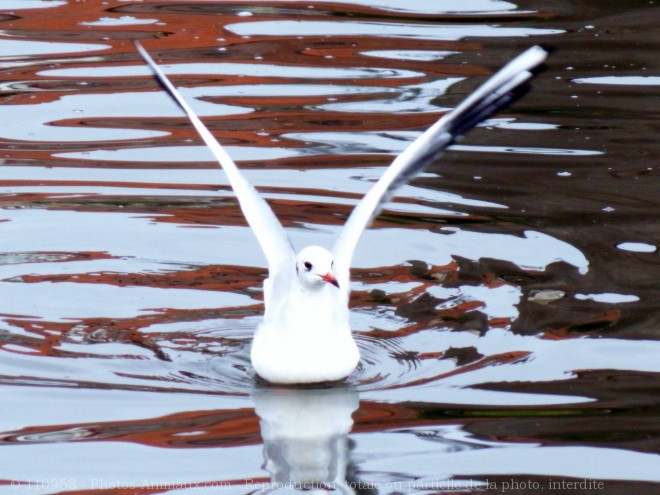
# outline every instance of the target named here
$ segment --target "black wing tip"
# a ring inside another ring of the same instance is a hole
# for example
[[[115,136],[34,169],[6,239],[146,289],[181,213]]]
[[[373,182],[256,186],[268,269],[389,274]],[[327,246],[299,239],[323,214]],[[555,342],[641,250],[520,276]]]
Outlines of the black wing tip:
[[[552,55],[552,54],[560,49],[556,46],[554,45],[544,44],[540,44],[536,46],[538,46],[542,49],[546,51],[548,55]]]
[[[539,64],[535,67],[531,68],[530,71],[532,74],[533,78],[546,71],[549,67],[547,63],[548,58],[555,52],[559,49],[553,46],[537,45],[546,52],[547,55],[545,60]]]
[[[471,129],[496,114],[503,109],[510,106],[530,92],[532,88],[532,80],[547,68],[545,62],[549,53],[549,48],[536,45],[517,55],[510,63],[514,63],[521,59],[525,61],[515,70],[509,70],[509,75],[505,80],[500,79],[500,85],[489,92],[483,94],[469,106],[455,113],[458,108],[446,115],[448,117],[447,126],[443,129],[452,136],[451,141],[456,142]],[[440,153],[443,149],[430,149],[418,167],[423,168]],[[483,86],[506,70],[506,66],[504,66],[476,90],[470,93],[464,102],[480,90]],[[512,86],[507,90],[503,90],[503,87],[510,83],[517,77],[526,73],[528,77]]]
[[[537,76],[546,71],[549,67],[547,63],[548,58],[554,53],[560,49],[553,45],[539,44],[541,45],[535,45],[546,52],[546,56],[545,60],[541,63],[534,67],[529,69],[532,75],[532,79]]]
[[[548,59],[558,48],[554,46],[544,45],[535,45],[537,46],[546,52],[546,57],[544,61],[535,66],[528,69],[531,75],[529,79],[509,92],[510,100],[499,109],[510,106],[522,98],[530,92],[533,87],[533,83],[536,78],[548,70],[549,66],[547,62]]]

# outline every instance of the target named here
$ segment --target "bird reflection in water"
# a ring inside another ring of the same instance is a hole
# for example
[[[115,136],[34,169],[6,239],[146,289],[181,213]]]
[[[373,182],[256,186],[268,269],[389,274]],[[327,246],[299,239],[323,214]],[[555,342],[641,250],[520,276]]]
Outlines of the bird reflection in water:
[[[359,399],[357,391],[345,384],[337,387],[308,389],[302,388],[263,387],[256,389],[253,395],[255,410],[260,419],[261,434],[264,442],[264,468],[271,474],[271,482],[262,484],[260,492],[264,493],[286,488],[303,489],[322,492],[337,491],[344,494],[376,492],[367,485],[354,477],[350,456],[350,442],[348,435],[353,425],[352,413],[358,409]]]

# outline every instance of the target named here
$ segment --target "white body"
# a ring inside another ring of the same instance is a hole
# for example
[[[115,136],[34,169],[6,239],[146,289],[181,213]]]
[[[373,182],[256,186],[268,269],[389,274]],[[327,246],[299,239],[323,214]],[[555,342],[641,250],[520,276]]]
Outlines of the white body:
[[[359,353],[348,322],[348,310],[345,304],[339,297],[339,292],[335,287],[328,284],[320,290],[321,294],[311,292],[298,284],[289,293],[289,299],[271,315],[269,310],[259,326],[252,341],[251,360],[257,374],[268,381],[276,383],[309,383],[341,380],[349,375],[355,368],[359,360]]]
[[[545,60],[547,53],[539,47],[532,47],[502,68],[453,110],[442,117],[397,157],[381,178],[353,210],[331,252],[321,247],[310,246],[296,255],[285,231],[266,202],[240,172],[236,165],[141,45],[135,41],[136,47],[163,85],[182,108],[225,172],[238,199],[242,210],[268,261],[269,276],[264,285],[266,311],[263,322],[256,331],[251,354],[254,369],[263,378],[274,383],[309,383],[340,380],[348,376],[358,364],[359,354],[348,323],[348,302],[350,286],[350,267],[353,253],[361,235],[399,186],[414,177],[432,163],[437,156],[460,136],[512,101],[532,76],[531,71]]]
[[[305,328],[281,328],[264,321],[256,331],[252,345],[251,358],[254,369],[259,376],[273,383],[289,384],[302,383],[314,383],[343,380],[356,368],[359,361],[359,351],[351,334],[351,330],[348,324],[333,328],[327,326],[323,328],[312,326]]]
[[[341,380],[351,373],[359,361],[359,352],[351,333],[347,300],[348,291],[340,287],[333,274],[333,258],[331,253],[320,247],[312,246],[302,250],[288,269],[277,271],[263,283],[266,309],[263,321],[257,329],[252,343],[251,360],[257,374],[268,381],[276,383],[310,383]]]

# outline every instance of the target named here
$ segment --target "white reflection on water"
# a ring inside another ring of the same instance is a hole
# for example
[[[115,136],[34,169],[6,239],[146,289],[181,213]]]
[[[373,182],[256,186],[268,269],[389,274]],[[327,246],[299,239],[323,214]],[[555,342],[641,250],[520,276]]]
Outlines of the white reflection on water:
[[[79,152],[71,152],[55,153],[51,156],[55,158],[97,161],[139,162],[187,163],[200,162],[216,162],[208,148],[204,146],[160,146],[145,148],[140,147],[108,150],[101,149]],[[297,157],[311,154],[306,150],[295,148],[271,147],[224,146],[224,148],[235,161],[263,161]],[[169,181],[169,171],[166,175],[161,172],[161,180]],[[123,172],[131,174],[128,170]],[[217,172],[223,174],[221,170]]]
[[[355,435],[357,447],[354,455],[362,457],[361,469],[369,473],[389,473],[398,472],[402,457],[414,467],[405,469],[411,482],[401,482],[401,492],[417,488],[416,493],[426,485],[429,493],[435,493],[432,483],[442,481],[452,477],[474,476],[483,473],[494,475],[538,475],[609,480],[639,480],[660,481],[660,459],[656,455],[609,448],[585,447],[540,447],[535,444],[501,444],[497,447],[446,452],[440,447],[432,448],[431,444],[413,435],[396,432]],[[386,445],[393,446],[390,454],[368,455],[373,451],[381,453]],[[426,451],[419,443],[426,443]],[[439,431],[441,441],[443,432]]]
[[[398,60],[429,61],[438,61],[452,55],[460,53],[455,51],[420,50],[368,50],[360,53],[363,55],[374,57]]]
[[[326,483],[333,486],[343,487],[346,480],[350,452],[347,436],[353,426],[352,413],[359,408],[358,393],[354,390],[343,386],[332,389],[306,390],[268,388],[256,389],[252,394],[256,414],[260,417],[261,434],[264,442],[264,468],[271,473],[271,482],[316,483]]]
[[[283,33],[287,33],[291,36],[327,36],[332,37],[349,36],[353,37],[364,36],[374,36],[386,38],[397,38],[435,40],[458,40],[468,37],[525,37],[539,35],[562,34],[564,30],[517,27],[500,27],[484,25],[432,24],[399,23],[387,22],[343,21],[309,21],[275,20],[271,21],[242,22],[224,25],[226,30],[239,35],[260,36],[279,36]]]
[[[111,45],[101,44],[63,43],[59,42],[43,41],[4,39],[0,39],[0,60],[22,57],[45,55],[64,54],[96,51],[109,49]]]
[[[374,488],[383,488],[385,481],[400,480],[400,491],[432,492],[433,485],[452,478],[517,473],[517,475],[569,477],[580,479],[659,481],[660,461],[656,455],[611,448],[572,446],[541,447],[538,443],[520,441],[512,442],[480,439],[465,431],[461,424],[447,424],[348,434],[352,425],[351,413],[357,408],[357,395],[349,390],[329,391],[266,391],[255,391],[255,411],[260,417],[264,448],[260,444],[225,448],[159,448],[146,444],[107,441],[77,442],[70,428],[60,433],[71,437],[69,442],[22,443],[15,446],[11,456],[0,465],[0,478],[27,480],[65,479],[73,485],[69,489],[117,489],[122,484],[137,487],[179,485],[182,494],[184,489],[228,479],[245,481],[232,485],[221,485],[223,493],[237,494],[277,485],[265,483],[260,468],[262,455],[273,482],[326,481],[339,488],[343,482],[372,484]],[[43,390],[44,396],[49,396],[52,409],[47,417],[40,413],[43,408],[34,403],[35,395],[19,387],[8,397],[12,411],[37,411],[34,417],[9,418],[14,426],[49,424],[66,405],[65,424],[71,424],[71,415],[99,421],[116,418],[129,408],[114,408],[107,391],[74,391],[89,399],[83,402],[65,389]],[[115,392],[111,398],[134,404],[134,417],[155,417],[184,410],[186,394],[176,394],[176,405],[164,394],[137,392]],[[247,406],[246,400],[199,396],[188,396],[204,411],[220,405],[229,410]],[[67,396],[78,403],[90,403],[84,415],[70,408]],[[18,494],[35,493],[35,485],[11,487]],[[400,478],[402,458],[406,460],[406,477]],[[349,473],[349,466],[359,464],[358,476]],[[95,459],[95,469],[90,473],[88,461]],[[40,415],[47,423],[38,423]]]
[[[150,263],[156,260],[167,263],[186,263],[231,264],[243,266],[258,265],[263,256],[249,229],[241,227],[223,227],[219,229],[187,229],[182,231],[176,224],[154,222],[148,216],[119,213],[104,213],[101,220],[98,213],[67,211],[12,210],[1,212],[1,219],[12,218],[10,222],[0,222],[0,235],[9,241],[5,245],[7,251],[22,252],[41,251],[80,252],[89,251],[110,253],[117,256],[147,259]],[[185,233],[185,241],[180,237]]]
[[[147,115],[151,117],[180,117],[179,109],[172,104],[165,93],[124,92],[104,95],[102,98],[95,94],[77,94],[65,95],[56,100],[35,105],[0,105],[0,137],[21,141],[71,142],[90,142],[149,138],[169,135],[167,132],[136,129],[111,129],[77,125],[73,127],[51,124],[64,119],[127,118],[143,117]],[[223,105],[204,102],[196,98],[198,91],[182,91],[187,97],[195,111],[202,116],[215,115],[238,115],[251,113],[253,109],[230,105]]]
[[[468,3],[463,0],[418,0],[414,2],[406,0],[321,0],[317,4],[329,3],[336,4],[361,5],[376,9],[398,12],[410,13],[439,14],[453,13],[460,14],[499,13],[510,13],[518,7],[513,3],[500,0],[471,0]]]
[[[44,251],[81,252],[85,251],[108,252],[115,255],[182,263],[209,263],[244,266],[265,266],[263,256],[249,229],[244,227],[225,226],[215,229],[187,229],[183,232],[176,224],[155,222],[148,216],[119,213],[103,213],[102,221],[97,213],[84,212],[30,210],[5,210],[0,218],[9,218],[10,222],[0,222],[0,234],[11,240],[6,243],[6,250],[17,252]],[[526,231],[524,237],[508,234],[481,233],[455,228],[442,228],[442,235],[423,229],[409,229],[406,233],[406,242],[402,244],[400,229],[381,228],[367,231],[356,252],[354,267],[359,268],[397,266],[402,260],[417,259],[440,266],[450,263],[455,255],[474,260],[489,258],[509,261],[526,270],[544,270],[550,264],[562,261],[574,266],[584,274],[588,269],[588,261],[578,249],[565,242],[539,232]],[[301,246],[316,244],[331,246],[341,227],[328,225],[318,226],[307,224],[305,228],[288,229],[294,245]],[[155,218],[163,215],[150,215]]]
[[[330,103],[314,105],[314,108],[325,111],[332,111],[350,113],[384,113],[390,115],[412,113],[433,113],[451,110],[440,106],[433,102],[438,97],[444,95],[450,87],[465,79],[453,77],[412,85],[400,86],[397,96],[380,99],[369,99],[361,101]]]
[[[634,295],[625,294],[607,293],[602,293],[598,294],[575,294],[574,297],[579,300],[589,300],[611,304],[627,303],[639,301],[639,297]]]
[[[397,379],[410,381],[449,372],[455,369],[455,364],[449,360],[422,361],[414,371],[408,371],[405,377],[394,377],[388,390],[366,390],[362,392],[363,399],[400,401],[411,400],[428,401],[433,400],[459,404],[524,405],[587,403],[593,399],[586,397],[505,392],[479,389],[480,385],[491,383],[544,382],[567,380],[575,377],[576,372],[587,370],[633,370],[645,372],[660,372],[660,364],[657,359],[660,343],[653,341],[628,341],[613,339],[572,339],[560,341],[541,339],[535,336],[516,335],[505,329],[493,328],[482,336],[467,332],[453,332],[429,330],[405,337],[405,350],[413,352],[426,352],[435,348],[462,348],[474,346],[482,355],[491,356],[513,351],[530,353],[528,355],[506,365],[490,366],[464,373],[455,374],[415,386],[397,386]],[[384,362],[385,368],[392,373],[398,372],[392,363]],[[629,356],[635,356],[634,362]]]
[[[58,167],[54,168],[5,166],[2,170],[4,180],[33,181],[35,185],[7,186],[0,189],[5,194],[48,192],[58,196],[88,193],[134,195],[140,190],[150,196],[176,195],[184,197],[188,196],[235,197],[222,170],[178,169],[122,169]],[[288,192],[263,194],[268,198],[282,197],[291,200],[306,201],[310,199],[310,191],[333,191],[339,194],[333,197],[325,194],[317,198],[319,203],[334,204],[356,204],[359,199],[355,198],[348,199],[342,196],[346,194],[364,195],[375,181],[381,176],[386,167],[370,167],[368,168],[280,169],[274,170],[242,169],[243,173],[249,181],[257,187],[278,188]],[[508,208],[501,204],[461,197],[457,194],[406,184],[397,191],[397,197],[441,203],[493,208]],[[431,207],[423,208],[417,204],[398,202],[391,202],[387,209],[398,211],[450,214],[450,212]],[[227,191],[216,192],[209,190],[200,191],[180,189],[168,189],[167,185],[204,185],[226,187]],[[184,160],[186,149],[196,150],[200,155],[209,153],[206,147],[184,147],[172,151],[171,161]],[[98,159],[111,157],[116,153],[131,162],[132,150],[119,150],[116,152],[90,153]],[[61,181],[75,181],[77,186],[61,186],[56,184]],[[140,188],[140,184],[161,184],[160,188]],[[423,173],[418,177],[436,177],[433,173]],[[106,185],[120,182],[122,186]],[[44,181],[52,182],[47,186],[42,185]],[[237,151],[246,148],[237,146]],[[16,212],[6,215],[21,215]],[[80,184],[88,181],[89,185]]]
[[[67,4],[67,2],[63,0],[3,0],[2,6],[3,10],[14,11],[12,10],[34,9],[49,8],[61,6]]]
[[[498,287],[478,286],[471,286],[465,285],[460,288],[448,289],[441,286],[433,286],[428,288],[427,292],[436,297],[449,300],[444,306],[445,308],[448,304],[451,307],[463,301],[474,301],[482,303],[478,310],[490,319],[497,318],[505,318],[516,319],[519,315],[519,311],[517,307],[522,297],[522,292],[519,287],[507,285],[503,285]]]
[[[123,16],[119,17],[102,17],[95,21],[83,21],[78,23],[79,25],[86,26],[110,27],[117,26],[122,26],[145,25],[153,24],[158,22],[158,19],[139,19],[132,16]]]
[[[617,248],[621,250],[640,253],[651,253],[656,252],[658,248],[656,245],[640,242],[624,242],[617,244]]]
[[[581,251],[567,243],[540,232],[526,231],[522,237],[510,234],[484,233],[450,227],[441,229],[443,236],[427,231],[409,229],[406,233],[406,243],[400,243],[400,232],[396,229],[372,229],[365,234],[356,251],[355,267],[392,266],[404,259],[421,259],[440,267],[452,261],[452,254],[473,260],[487,258],[508,261],[525,270],[544,270],[551,264],[557,262],[565,262],[577,268],[580,273],[587,273],[589,262]],[[374,260],[374,253],[378,253],[378,259]],[[387,245],[387,250],[380,249]]]
[[[33,445],[19,445],[14,447],[14,454],[9,462],[3,462],[0,468],[0,476],[6,479],[15,479],[35,482],[29,485],[12,487],[12,492],[21,495],[47,493],[54,493],[52,487],[39,480],[71,480],[73,490],[96,490],[110,492],[133,488],[169,487],[168,491],[188,485],[193,490],[196,484],[204,485],[220,479],[261,479],[264,473],[261,468],[261,445],[233,446],[228,456],[227,449],[219,448],[184,449],[156,448],[146,445],[123,442],[99,442],[37,444]],[[224,486],[214,486],[215,493],[245,493],[246,487],[241,482],[236,492],[227,491]],[[94,468],[90,469],[90,459],[94,459]],[[58,493],[63,493],[66,486],[59,487]],[[232,478],[228,478],[226,473],[231,473]],[[195,489],[193,493],[200,493]]]
[[[86,318],[128,318],[144,314],[156,313],[163,309],[186,309],[228,307],[251,305],[257,302],[246,296],[227,292],[220,294],[210,291],[183,289],[144,287],[122,287],[100,284],[69,283],[65,282],[53,283],[49,282],[37,283],[0,282],[0,299],[15,314],[26,315],[52,322],[62,322]]]
[[[252,63],[218,62],[216,63],[193,63],[159,64],[163,71],[169,75],[216,75],[266,77],[288,79],[292,78],[317,79],[357,79],[408,78],[425,76],[421,72],[399,69],[383,68],[294,66],[251,62]],[[48,77],[69,77],[86,79],[91,78],[118,77],[153,76],[149,69],[143,65],[133,66],[106,66],[94,67],[90,66],[74,68],[52,69],[40,71],[37,75]],[[177,107],[170,102],[170,106]]]
[[[325,145],[324,150],[330,149],[337,154],[348,155],[382,153],[396,155],[405,149],[407,145],[415,140],[422,133],[411,131],[389,131],[387,132],[323,132],[289,133],[283,134],[282,137],[294,140],[316,143]],[[542,148],[519,146],[502,146],[462,145],[452,145],[450,149],[457,151],[546,155],[567,156],[583,156],[602,155],[604,152],[593,150],[554,148]]]
[[[598,77],[580,78],[573,80],[573,82],[590,84],[611,85],[634,86],[660,86],[660,76],[637,76],[632,75],[628,76],[604,76]]]

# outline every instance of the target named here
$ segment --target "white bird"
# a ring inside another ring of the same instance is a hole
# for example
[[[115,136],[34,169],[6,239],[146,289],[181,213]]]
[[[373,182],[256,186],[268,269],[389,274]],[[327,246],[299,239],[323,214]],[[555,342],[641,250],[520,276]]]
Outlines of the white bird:
[[[454,109],[442,117],[397,157],[379,180],[353,210],[331,251],[319,246],[306,247],[296,254],[284,229],[267,203],[241,173],[233,161],[142,46],[136,41],[136,48],[162,84],[184,111],[225,172],[242,210],[267,259],[268,277],[264,282],[265,315],[253,338],[251,353],[252,364],[257,374],[269,382],[286,384],[337,381],[346,378],[356,367],[359,361],[359,352],[349,325],[350,267],[354,250],[363,232],[398,188],[427,167],[444,150],[460,136],[508,104],[522,93],[535,68],[545,60],[547,52],[538,46],[532,47],[507,64]]]

